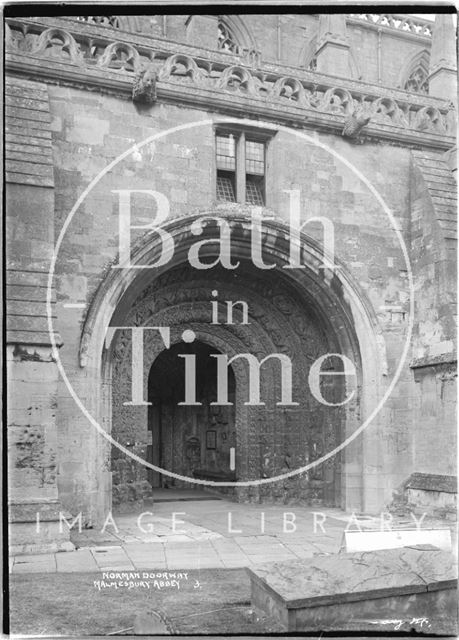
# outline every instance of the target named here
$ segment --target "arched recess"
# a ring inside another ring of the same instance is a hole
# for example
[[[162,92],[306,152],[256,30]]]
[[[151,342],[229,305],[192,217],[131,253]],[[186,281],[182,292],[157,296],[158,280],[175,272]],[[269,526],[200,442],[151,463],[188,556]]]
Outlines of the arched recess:
[[[358,385],[358,405],[347,405],[342,440],[350,437],[377,406],[384,393],[385,356],[381,334],[371,307],[343,265],[335,258],[339,268],[332,273],[323,268],[323,252],[318,243],[305,234],[301,234],[301,241],[304,269],[284,269],[289,262],[289,242],[288,227],[282,221],[269,219],[263,222],[262,256],[267,264],[275,262],[277,266],[273,272],[267,272],[267,279],[273,279],[273,274],[296,296],[307,302],[331,339],[328,347],[349,357],[356,364]],[[125,269],[111,269],[94,296],[83,327],[80,349],[80,365],[86,369],[87,391],[85,406],[106,432],[111,432],[111,383],[114,343],[106,340],[107,326],[132,326],[125,323],[134,304],[149,286],[153,286],[157,279],[186,264],[189,247],[197,241],[189,226],[201,215],[215,215],[227,219],[232,235],[231,251],[234,259],[249,262],[251,258],[251,219],[233,207],[226,212],[220,209],[173,220],[164,227],[174,239],[175,252],[168,264],[154,270],[155,280],[149,268]],[[263,353],[275,351],[270,342],[270,331],[261,325],[258,333],[245,338],[237,333],[239,328],[218,327],[218,331],[210,331],[201,313],[201,306],[195,303],[191,324],[199,339],[219,350],[224,349],[229,355],[246,352],[257,354],[257,345],[263,345]],[[341,506],[348,509],[363,509],[365,502],[365,488],[362,464],[362,439],[358,438],[346,448],[341,481]],[[138,266],[155,264],[161,252],[161,243],[155,234],[146,236],[132,251],[131,264]],[[94,496],[93,514],[100,519],[112,505],[108,501],[109,491],[105,490]],[[176,319],[172,342],[177,341],[185,322],[190,323],[189,306]],[[239,465],[239,480],[252,480],[247,459]],[[110,445],[99,436],[98,445],[105,460],[109,455]],[[235,374],[242,388],[247,386],[242,368],[235,364]],[[215,229],[206,227],[199,240],[218,237]],[[242,498],[253,496],[249,487],[242,492]],[[251,443],[239,441],[239,452]],[[170,321],[167,314],[159,319],[166,324]],[[152,353],[162,345],[151,343]],[[246,416],[241,413],[238,423],[243,424]],[[239,402],[240,411],[248,410]],[[144,324],[149,320],[144,318],[137,323]],[[241,429],[237,438],[244,437]],[[161,339],[156,334],[152,341]]]
[[[428,94],[429,90],[428,80],[429,72],[430,54],[428,50],[424,49],[412,56],[402,68],[398,80],[398,87],[407,91],[414,93]]]
[[[218,15],[219,41],[218,48],[234,53],[239,54],[249,51],[258,51],[257,43],[251,31],[247,26],[244,20],[238,15]],[[224,40],[220,35],[224,29],[227,33],[230,41],[234,42],[234,48],[229,45],[226,48],[219,43],[223,44]]]
[[[245,365],[238,359],[233,364],[237,382],[235,403],[236,411],[234,427],[224,429],[234,438],[236,455],[236,478],[251,479],[278,475],[287,469],[302,466],[322,449],[326,440],[328,448],[339,443],[339,429],[343,422],[344,412],[340,409],[325,413],[308,391],[307,366],[325,353],[340,353],[340,342],[329,327],[313,311],[313,300],[308,299],[278,272],[268,277],[246,260],[240,260],[236,278],[233,272],[220,266],[212,269],[211,286],[208,274],[183,263],[155,279],[132,304],[126,303],[127,316],[121,311],[116,322],[128,326],[169,326],[173,344],[178,346],[183,331],[192,330],[199,340],[231,358],[242,353],[254,354],[259,361],[277,352],[290,358],[294,374],[292,396],[303,405],[280,409],[274,402],[282,400],[274,362],[265,363],[261,380],[260,397],[267,408],[247,407],[249,382]],[[122,401],[131,396],[132,346],[129,335],[119,332],[119,342],[108,359],[114,363],[112,378],[112,433],[118,442],[136,442],[141,456],[151,439],[142,426],[146,424],[148,410],[122,406]],[[165,455],[168,470],[183,474],[183,468],[190,465],[183,454],[190,433],[203,448],[204,434],[203,422],[208,418],[206,407],[201,410],[191,407],[186,411],[168,411],[165,416],[169,430],[173,430],[175,447],[183,453],[173,457],[174,467],[170,466],[172,455]],[[314,472],[314,486],[292,480],[288,487],[276,487],[275,497],[294,499],[301,494],[329,506],[340,506],[340,469],[337,460],[336,467],[328,462],[327,479],[323,467]],[[119,482],[119,473],[115,476],[117,495],[123,495],[125,503],[131,501],[128,494],[133,482],[141,489],[146,476],[143,468],[124,458],[119,462],[122,469],[129,467],[128,484]],[[144,339],[144,379],[164,346],[152,331]],[[226,300],[247,302],[247,320],[244,324],[239,302],[227,323]],[[230,470],[227,465],[207,467],[203,462],[195,465],[211,478],[215,471],[228,476]],[[273,497],[267,486],[248,493],[251,498]],[[168,479],[168,487],[189,488],[189,483],[174,477]],[[361,359],[348,343],[346,352],[356,363]],[[218,306],[218,325],[213,321],[213,304]],[[197,377],[197,387],[201,395],[201,371]],[[176,386],[182,385],[178,365]],[[304,426],[313,414],[314,420],[310,419],[309,433]],[[181,354],[188,350],[183,342]]]

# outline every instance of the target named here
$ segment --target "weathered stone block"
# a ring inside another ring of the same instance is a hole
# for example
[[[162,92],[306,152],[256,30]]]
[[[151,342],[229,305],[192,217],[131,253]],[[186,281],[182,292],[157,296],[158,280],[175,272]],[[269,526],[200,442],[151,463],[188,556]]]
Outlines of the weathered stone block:
[[[69,142],[73,142],[91,145],[102,145],[104,142],[104,137],[109,131],[110,126],[108,121],[91,116],[79,115],[75,114],[73,127],[67,134],[67,139]]]
[[[253,605],[279,620],[287,631],[297,632],[312,631],[392,631],[397,623],[399,629],[422,631],[429,625],[429,631],[436,633],[455,633],[457,621],[457,569],[451,554],[434,548],[417,548],[413,547],[372,552],[340,554],[296,561],[274,563],[247,570],[251,583],[251,599]]]

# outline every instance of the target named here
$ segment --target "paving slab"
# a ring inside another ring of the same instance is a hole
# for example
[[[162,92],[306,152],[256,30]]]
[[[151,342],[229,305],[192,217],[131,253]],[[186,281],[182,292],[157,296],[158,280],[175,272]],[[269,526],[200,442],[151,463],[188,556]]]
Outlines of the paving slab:
[[[228,538],[222,537],[220,538],[211,540],[211,544],[213,548],[218,549],[232,549],[237,550],[241,548],[233,538]]]
[[[168,535],[160,536],[160,541],[164,543],[182,542],[187,543],[191,543],[191,545],[194,541],[190,536],[182,534],[170,534],[172,535]]]
[[[134,570],[134,566],[127,555],[123,547],[117,546],[110,547],[95,547],[90,549],[91,552],[100,570],[104,571],[115,570]]]
[[[248,567],[252,565],[252,562],[248,560],[245,560],[241,558],[237,559],[232,559],[228,560],[222,559],[222,567],[228,569],[243,568]]]
[[[172,548],[165,546],[165,550],[167,567],[171,569],[195,569],[204,568],[223,567],[223,563],[216,551],[210,545],[205,549],[190,548],[186,549]]]
[[[159,557],[164,557],[164,544],[156,542],[136,542],[124,546],[124,549],[131,551],[135,553],[146,553],[150,555],[156,555]]]
[[[16,568],[13,561],[10,572],[69,571],[93,570],[94,562],[98,570],[167,569],[215,567],[234,567],[258,565],[267,561],[310,558],[322,554],[337,554],[341,549],[344,529],[349,525],[350,515],[336,509],[313,509],[292,505],[278,505],[238,504],[224,499],[211,501],[190,501],[156,502],[144,510],[141,523],[146,532],[138,528],[138,513],[115,515],[119,533],[99,532],[94,529],[71,533],[79,553],[85,549],[86,555],[73,556],[73,551],[62,554],[45,554],[37,556],[16,556],[20,561]],[[360,525],[373,530],[380,526],[380,518],[358,516]],[[286,512],[295,514],[296,531],[284,531],[283,519]],[[412,520],[394,519],[394,526],[412,526]],[[323,522],[325,534],[319,525],[314,533],[314,512],[322,514],[316,522]],[[423,522],[423,526],[445,526],[445,523]],[[232,532],[228,530],[228,512],[232,514]],[[453,541],[457,539],[457,533],[451,524]],[[175,532],[172,526],[172,513],[175,513]],[[264,533],[262,533],[262,514],[264,514]],[[26,564],[21,563],[27,558]]]
[[[263,553],[252,554],[246,553],[248,559],[252,562],[276,562],[281,561],[296,560],[298,556],[292,552],[287,550],[278,550],[278,551]]]
[[[16,556],[12,568],[12,574],[25,573],[52,573],[56,572],[56,565],[55,554],[39,554],[33,555]]]
[[[75,551],[55,554],[56,566],[58,572],[87,572],[98,571],[99,567],[93,555],[90,550],[85,548],[83,549],[79,549]]]
[[[145,570],[164,570],[168,569],[166,560],[161,561],[159,560],[139,558],[140,559],[131,559],[132,562],[136,570],[140,571]]]
[[[219,558],[211,560],[210,559],[188,558],[190,557],[183,558],[179,556],[168,559],[166,565],[168,570],[198,570],[202,569],[225,568],[223,562]]]
[[[317,553],[317,549],[309,545],[288,544],[288,548],[293,554],[299,558],[304,558],[313,557],[314,553]]]
[[[192,555],[214,555],[216,552],[210,541],[199,541],[201,542],[183,543],[169,542],[164,544],[164,549],[168,556],[178,553]]]
[[[165,547],[165,553],[166,559],[169,561],[175,558],[183,558],[199,560],[206,559],[213,559],[218,560],[219,556],[215,550],[209,550],[205,552],[202,552],[190,550],[178,550],[176,549],[172,550]]]
[[[137,569],[163,569],[167,568],[164,546],[160,544],[137,543],[124,546],[124,549],[129,559]]]
[[[235,536],[233,539],[239,544],[249,545],[252,544],[257,545],[261,543],[266,544],[276,544],[278,541],[277,537],[269,535],[248,535],[246,536]]]
[[[231,539],[212,540],[213,547],[220,559],[226,567],[239,567],[248,566],[251,562],[249,558],[235,541]]]
[[[226,566],[230,566],[239,567],[249,566],[252,562],[252,561],[249,557],[242,553],[238,554],[230,555],[223,555],[219,554],[220,561]]]

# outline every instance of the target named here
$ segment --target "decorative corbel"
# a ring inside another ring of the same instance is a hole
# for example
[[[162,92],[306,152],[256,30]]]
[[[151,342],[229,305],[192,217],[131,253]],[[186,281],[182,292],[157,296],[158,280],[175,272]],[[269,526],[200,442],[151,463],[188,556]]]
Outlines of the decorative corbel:
[[[136,74],[134,80],[132,91],[132,98],[135,103],[139,103],[151,105],[155,103],[157,99],[156,82],[157,84],[157,74],[151,65],[148,67],[141,68]]]

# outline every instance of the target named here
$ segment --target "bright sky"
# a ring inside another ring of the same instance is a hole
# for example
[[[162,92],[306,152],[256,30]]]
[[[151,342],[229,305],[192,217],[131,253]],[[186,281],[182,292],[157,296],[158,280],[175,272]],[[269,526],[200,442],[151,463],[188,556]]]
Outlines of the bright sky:
[[[434,21],[435,19],[435,14],[409,14],[412,15],[415,17],[422,18],[428,20]],[[457,15],[455,14],[453,14],[453,19],[455,25],[457,20]]]

